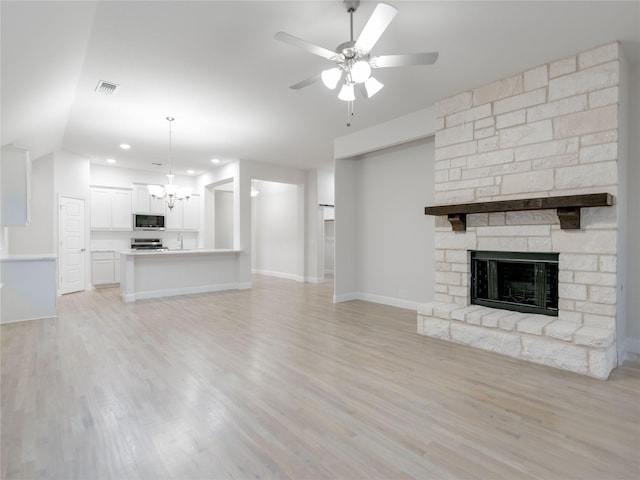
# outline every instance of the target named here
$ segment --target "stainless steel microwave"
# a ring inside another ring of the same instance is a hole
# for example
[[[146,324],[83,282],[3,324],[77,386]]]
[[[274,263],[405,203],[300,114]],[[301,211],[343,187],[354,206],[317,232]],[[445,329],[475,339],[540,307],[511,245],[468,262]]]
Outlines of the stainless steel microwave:
[[[133,214],[133,230],[165,230],[165,216],[156,214]]]

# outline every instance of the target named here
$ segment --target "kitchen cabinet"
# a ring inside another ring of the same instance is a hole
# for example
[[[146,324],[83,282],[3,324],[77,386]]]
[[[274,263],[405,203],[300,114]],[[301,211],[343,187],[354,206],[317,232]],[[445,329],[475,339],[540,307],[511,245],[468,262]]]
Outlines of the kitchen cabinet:
[[[1,151],[0,170],[1,222],[3,226],[28,226],[30,219],[31,187],[31,165],[28,151],[10,147],[3,147]]]
[[[165,226],[167,230],[192,231],[199,231],[199,214],[200,196],[196,194],[191,196],[188,200],[176,201],[173,210],[168,209],[165,218]]]
[[[131,189],[99,187],[91,187],[91,230],[111,230],[132,231],[132,193]]]
[[[93,286],[111,285],[120,283],[120,257],[118,253],[109,251],[101,251],[99,252],[92,252],[92,282]]]
[[[0,323],[6,323],[55,317],[57,313],[56,275],[57,269],[57,257],[52,255],[15,255],[0,258],[0,276],[3,282],[0,291],[1,302]]]
[[[134,185],[133,192],[133,213],[149,213],[166,215],[166,203],[164,199],[153,198],[149,193],[146,185]]]

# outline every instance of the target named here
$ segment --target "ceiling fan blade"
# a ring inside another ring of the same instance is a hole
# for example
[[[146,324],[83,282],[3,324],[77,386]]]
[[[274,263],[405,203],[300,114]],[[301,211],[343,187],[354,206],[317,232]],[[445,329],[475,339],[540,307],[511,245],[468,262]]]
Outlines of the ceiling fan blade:
[[[370,52],[391,22],[397,13],[397,9],[389,4],[379,3],[365,25],[355,44],[355,48],[365,52]]]
[[[438,52],[430,52],[426,53],[405,54],[389,55],[383,55],[371,58],[370,65],[374,68],[383,68],[394,67],[409,66],[430,65],[435,63],[438,58]]]
[[[274,35],[274,38],[288,44],[304,49],[311,53],[322,57],[331,60],[338,55],[337,53],[320,46],[315,45],[296,37],[284,32],[279,32]]]
[[[299,82],[289,87],[291,89],[297,90],[303,88],[320,80],[321,80],[321,74],[317,74],[313,76]]]

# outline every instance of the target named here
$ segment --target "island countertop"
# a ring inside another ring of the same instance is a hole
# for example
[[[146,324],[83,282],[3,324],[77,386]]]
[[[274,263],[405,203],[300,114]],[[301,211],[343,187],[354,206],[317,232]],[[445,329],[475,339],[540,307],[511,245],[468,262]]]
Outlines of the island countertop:
[[[125,256],[129,255],[136,256],[141,256],[160,255],[164,256],[169,255],[181,255],[204,254],[217,254],[240,253],[240,250],[226,249],[179,249],[157,250],[147,250],[141,249],[137,250],[133,249],[134,250],[119,250],[115,252]]]

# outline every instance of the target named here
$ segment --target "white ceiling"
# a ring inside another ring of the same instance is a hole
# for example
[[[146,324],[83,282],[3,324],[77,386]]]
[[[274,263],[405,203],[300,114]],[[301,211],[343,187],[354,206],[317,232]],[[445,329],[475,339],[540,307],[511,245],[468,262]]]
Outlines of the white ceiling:
[[[168,163],[168,115],[173,117],[174,171],[181,174],[192,168],[197,174],[212,168],[210,158],[254,160],[303,168],[332,167],[334,138],[428,107],[440,99],[529,68],[619,39],[632,64],[640,57],[640,2],[526,2],[388,1],[400,11],[372,52],[378,54],[440,51],[439,61],[433,66],[376,70],[376,76],[386,87],[371,100],[356,99],[353,126],[346,128],[346,105],[319,82],[296,92],[287,87],[332,65],[326,60],[273,39],[274,34],[281,30],[330,49],[349,39],[349,17],[340,1],[159,1],[41,2],[1,1],[2,39],[1,62],[2,142],[31,150],[32,159],[61,148],[87,156],[96,164],[114,158],[119,166],[164,171],[151,162]],[[365,1],[353,17],[356,37],[377,3]],[[118,94],[107,98],[93,91],[100,79],[122,85]],[[126,152],[117,147],[124,142],[133,146]]]

